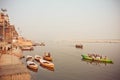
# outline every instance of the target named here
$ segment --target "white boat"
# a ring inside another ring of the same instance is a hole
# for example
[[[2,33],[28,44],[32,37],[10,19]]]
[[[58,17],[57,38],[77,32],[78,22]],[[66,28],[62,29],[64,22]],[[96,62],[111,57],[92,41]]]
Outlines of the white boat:
[[[22,46],[22,48],[21,46],[22,50],[31,50],[35,49],[31,46]]]
[[[34,70],[38,69],[38,65],[34,62],[30,61],[27,61],[27,66],[32,69],[36,69]]]
[[[38,55],[35,55],[35,59],[36,61],[40,61],[40,60],[42,57]]]
[[[54,64],[51,62],[41,59],[39,59],[40,61],[40,65],[44,66],[45,67],[54,68]]]
[[[28,55],[26,57],[26,61],[34,61],[34,58],[32,56]]]

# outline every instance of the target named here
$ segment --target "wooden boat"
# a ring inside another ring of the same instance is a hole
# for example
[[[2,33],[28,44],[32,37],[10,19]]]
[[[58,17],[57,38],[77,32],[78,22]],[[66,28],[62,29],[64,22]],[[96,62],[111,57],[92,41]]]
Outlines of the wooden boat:
[[[54,71],[55,70],[54,67],[48,67],[40,65],[41,67],[50,71]]]
[[[33,46],[45,46],[45,43],[44,42],[38,43],[39,42],[35,43],[37,42],[33,43]]]
[[[48,61],[52,61],[52,57],[43,56],[43,59]]]
[[[27,70],[28,68],[29,70],[34,72],[38,72],[38,69],[34,69],[29,67],[30,66],[27,66]]]
[[[78,45],[77,43],[75,46],[77,48],[81,48],[82,50],[83,46],[84,45],[80,44]]]
[[[90,63],[88,64],[94,64],[92,65],[96,64],[94,65],[100,65],[104,64],[105,66],[109,64],[113,64],[114,63],[109,63],[98,61],[89,60],[85,59],[80,59],[83,61],[88,63],[86,64]]]
[[[34,42],[32,46],[39,46],[41,44],[39,43]]]
[[[38,55],[35,55],[35,60],[39,62],[42,57]]]
[[[22,46],[21,49],[24,50],[32,50],[35,49],[31,46]]]
[[[34,62],[30,61],[27,61],[27,66],[32,69],[36,69],[34,70],[38,69],[38,65]]]
[[[83,59],[95,61],[97,61],[109,63],[113,63],[112,60],[111,60],[107,58],[106,59],[104,58],[99,59],[97,58],[92,59],[94,58],[88,56],[88,55],[83,54],[81,55]]]
[[[45,66],[43,67],[54,68],[54,64],[51,62],[41,59],[40,60],[40,65]]]
[[[45,46],[45,44],[46,43],[42,42],[41,41],[40,46]]]
[[[43,59],[48,61],[52,61],[52,57],[51,57],[50,53],[45,53],[43,57]]]
[[[28,55],[26,57],[26,61],[34,61],[34,58],[32,56]]]

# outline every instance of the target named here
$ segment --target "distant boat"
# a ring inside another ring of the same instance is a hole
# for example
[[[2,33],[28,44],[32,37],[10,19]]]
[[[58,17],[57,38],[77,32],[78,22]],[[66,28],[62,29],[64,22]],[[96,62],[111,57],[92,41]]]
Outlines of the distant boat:
[[[31,46],[22,46],[22,48],[21,46],[22,50],[31,50],[35,49]]]
[[[39,46],[41,44],[36,42],[35,42],[34,41],[32,46]]]
[[[45,46],[45,44],[46,43],[42,42],[41,41],[40,46]]]
[[[83,46],[82,44],[76,44],[75,47],[77,48],[81,48],[82,50]]]
[[[45,46],[45,43],[43,42],[39,43],[33,43],[33,46]]]
[[[46,67],[50,68],[54,68],[54,64],[51,62],[41,59],[40,60],[40,65]]]
[[[34,70],[38,69],[38,65],[34,62],[30,61],[27,61],[27,66],[32,69],[36,69]]]

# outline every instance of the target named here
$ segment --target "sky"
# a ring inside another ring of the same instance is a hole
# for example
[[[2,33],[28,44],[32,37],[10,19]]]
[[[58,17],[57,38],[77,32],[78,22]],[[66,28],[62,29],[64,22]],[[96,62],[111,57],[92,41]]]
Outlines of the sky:
[[[120,0],[0,0],[0,8],[4,8],[6,9],[10,19],[10,23],[15,26],[18,32],[24,37],[28,39],[35,40],[72,40],[91,39],[120,39]]]

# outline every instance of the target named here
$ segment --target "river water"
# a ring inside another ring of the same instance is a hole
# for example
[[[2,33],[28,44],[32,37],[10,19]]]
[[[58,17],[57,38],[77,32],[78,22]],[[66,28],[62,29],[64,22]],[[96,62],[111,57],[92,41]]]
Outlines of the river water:
[[[45,44],[47,45],[46,46],[42,46],[34,47],[34,51],[24,51],[23,53],[26,57],[26,55],[30,55],[35,56],[33,55],[38,54],[42,56],[44,53],[45,52],[50,52],[53,58],[53,62],[55,66],[55,67],[54,71],[44,68],[40,66],[39,67],[38,71],[33,71],[29,69],[31,73],[32,77],[32,80],[120,80],[120,60],[119,62],[120,54],[120,43],[83,43],[83,49],[81,49],[75,48],[74,43],[66,42],[49,42]],[[101,55],[106,56],[112,60],[113,60],[113,64],[109,64],[93,62],[92,63],[85,61],[82,60],[81,54],[87,54],[89,53],[96,53]],[[26,64],[25,58],[24,57],[23,62]],[[39,64],[37,61],[36,63],[39,65]]]

